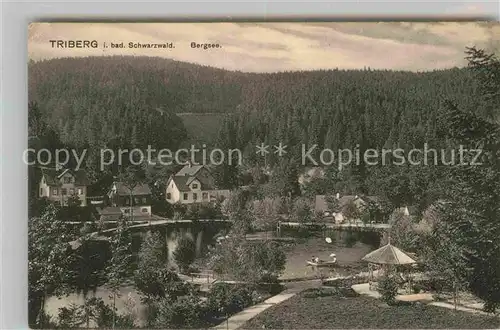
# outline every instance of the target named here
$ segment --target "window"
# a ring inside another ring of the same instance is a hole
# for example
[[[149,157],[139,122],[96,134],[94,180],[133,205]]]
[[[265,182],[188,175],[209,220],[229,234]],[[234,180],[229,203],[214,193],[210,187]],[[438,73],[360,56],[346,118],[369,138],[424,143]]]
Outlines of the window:
[[[186,200],[188,200],[188,194],[186,193],[183,194],[183,199]]]
[[[64,177],[64,183],[66,184],[71,183],[71,177]]]
[[[70,188],[69,190],[69,194],[71,195],[74,195],[75,192],[74,188]]]
[[[193,193],[193,200],[197,200],[197,193]]]
[[[130,213],[130,209],[124,209],[124,213],[129,214]]]
[[[140,201],[138,197],[135,197],[134,200],[134,204],[136,205],[140,203]]]
[[[198,188],[198,184],[194,183],[192,186],[193,189],[197,189]]]
[[[82,195],[83,193],[83,189],[82,188],[78,188],[78,195]]]
[[[40,196],[43,196],[43,188],[40,188]]]
[[[171,193],[167,193],[166,196],[167,199],[171,199]]]
[[[61,194],[63,195],[67,195],[67,189],[65,188],[61,188]]]
[[[202,199],[204,200],[208,200],[208,193],[207,192],[203,192],[202,195]]]
[[[148,209],[147,208],[143,208],[140,210],[144,213],[148,213]]]
[[[145,197],[142,198],[142,203],[145,204],[147,203],[147,198]]]
[[[58,195],[58,189],[56,188],[54,188],[52,192],[53,195]]]

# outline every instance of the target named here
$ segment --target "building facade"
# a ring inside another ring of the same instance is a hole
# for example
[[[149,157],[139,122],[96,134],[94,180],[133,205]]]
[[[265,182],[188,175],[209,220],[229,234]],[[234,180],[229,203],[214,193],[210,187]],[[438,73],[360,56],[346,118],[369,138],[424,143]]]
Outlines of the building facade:
[[[41,168],[42,173],[39,185],[39,198],[46,198],[51,201],[59,203],[64,206],[68,205],[68,200],[72,197],[80,201],[80,206],[87,206],[86,196],[87,198],[87,187],[89,183],[86,173],[82,170],[74,171],[69,169],[59,170],[48,168]]]
[[[178,172],[169,178],[166,187],[166,200],[172,204],[179,203],[183,204],[204,203],[213,202],[221,198],[228,198],[230,191],[226,190],[217,189],[212,173],[206,166],[200,165],[186,165]]]
[[[151,216],[151,190],[147,184],[138,184],[133,187],[132,188],[121,182],[114,182],[108,194],[108,196],[111,206],[119,209],[125,215],[147,216]]]

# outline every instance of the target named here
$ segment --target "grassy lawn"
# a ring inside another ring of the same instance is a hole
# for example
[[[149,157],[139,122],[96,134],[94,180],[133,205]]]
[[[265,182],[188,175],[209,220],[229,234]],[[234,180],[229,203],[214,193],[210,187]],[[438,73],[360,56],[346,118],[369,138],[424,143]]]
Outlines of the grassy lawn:
[[[446,328],[477,329],[498,329],[500,325],[500,319],[489,316],[464,312],[456,312],[449,309],[419,304],[409,305],[389,306],[377,299],[361,296],[356,296],[347,297],[332,290],[319,289],[313,289],[304,292],[284,302],[265,311],[245,324],[243,328],[248,329],[337,329],[341,328],[414,329]]]

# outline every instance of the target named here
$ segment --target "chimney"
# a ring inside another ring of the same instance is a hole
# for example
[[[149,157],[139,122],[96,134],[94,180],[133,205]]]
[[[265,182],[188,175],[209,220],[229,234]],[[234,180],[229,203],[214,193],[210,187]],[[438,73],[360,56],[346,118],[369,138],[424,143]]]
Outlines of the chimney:
[[[336,199],[340,199],[340,194],[338,193],[336,193]]]

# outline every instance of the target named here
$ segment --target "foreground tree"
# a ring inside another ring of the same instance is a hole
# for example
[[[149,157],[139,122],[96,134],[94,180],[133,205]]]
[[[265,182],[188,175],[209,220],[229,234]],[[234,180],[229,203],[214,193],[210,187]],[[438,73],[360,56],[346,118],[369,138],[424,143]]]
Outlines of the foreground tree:
[[[113,302],[113,319],[112,323],[114,329],[116,318],[116,298],[119,297],[119,290],[126,284],[128,279],[132,277],[133,273],[133,269],[132,265],[133,257],[131,249],[131,236],[128,230],[128,221],[123,217],[119,219],[118,227],[110,241],[111,247],[111,257],[106,271],[108,279],[107,284],[110,289],[111,289]]]
[[[255,201],[251,210],[254,220],[253,225],[254,229],[263,231],[276,229],[276,227],[280,220],[280,211],[282,208],[282,202],[281,198],[271,198],[267,197],[262,200]]]
[[[253,218],[248,206],[249,201],[250,197],[248,192],[243,190],[236,190],[223,202],[222,213],[228,217],[233,223],[231,231],[232,235],[242,236],[246,234],[252,230],[252,226]]]
[[[68,284],[71,278],[70,265],[70,255],[68,242],[72,239],[66,232],[64,222],[59,219],[57,210],[55,206],[51,204],[46,207],[45,211],[41,216],[30,219],[28,231],[28,256],[29,262],[28,266],[29,284],[29,323],[33,326],[44,326],[43,321],[45,302],[49,295],[61,295],[67,292],[69,288]]]
[[[271,241],[267,241],[264,243],[253,243],[236,237],[232,237],[222,241],[213,252],[211,262],[213,271],[224,279],[242,281],[254,284],[276,280],[284,269],[286,261],[285,253],[278,243]]]
[[[123,183],[123,184],[129,191],[130,216],[133,222],[133,215],[134,195],[134,189],[142,184],[146,182],[145,172],[143,166],[129,166],[122,171],[118,176],[118,180]]]
[[[446,287],[452,290],[454,301],[455,309],[457,308],[459,293],[460,290],[466,287],[471,270],[468,265],[467,258],[465,251],[460,244],[453,239],[458,233],[452,233],[454,229],[446,222],[437,222],[430,233],[423,238],[422,250],[420,250],[424,257],[426,268],[430,270],[434,275],[446,281]]]
[[[467,283],[474,294],[485,301],[485,309],[493,313],[500,304],[500,243],[498,239],[500,232],[500,127],[489,110],[493,109],[498,114],[500,82],[500,64],[499,59],[480,50],[471,47],[467,52],[470,65],[481,86],[474,109],[460,109],[458,105],[448,102],[442,124],[447,137],[454,142],[455,149],[474,150],[473,152],[465,152],[460,163],[450,168],[449,173],[452,183],[447,192],[447,203],[443,205],[443,219],[449,227],[447,236],[454,242],[466,257],[467,265],[472,269]],[[482,157],[474,158],[480,150]]]
[[[179,241],[176,249],[173,254],[176,262],[179,267],[181,272],[187,272],[192,263],[195,261],[196,255],[196,245],[194,241],[190,238],[186,237],[182,237]]]

